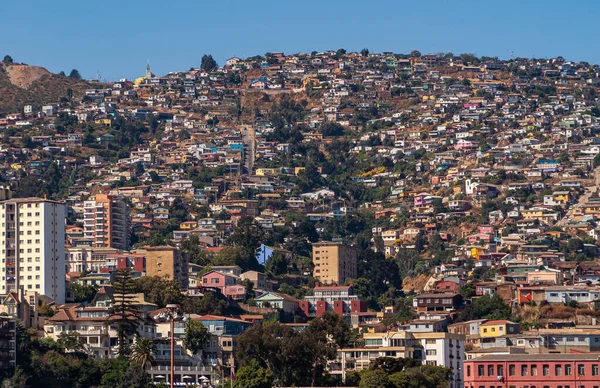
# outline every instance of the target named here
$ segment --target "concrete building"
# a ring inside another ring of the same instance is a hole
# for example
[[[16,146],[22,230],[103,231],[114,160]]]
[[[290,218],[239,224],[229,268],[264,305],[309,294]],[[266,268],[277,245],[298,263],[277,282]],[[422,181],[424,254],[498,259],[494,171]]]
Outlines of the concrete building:
[[[15,292],[21,289],[28,291],[34,291],[51,298],[60,304],[65,302],[65,203],[36,198],[17,198],[0,202],[0,215],[2,227],[2,236],[0,236],[0,246],[2,246],[0,270],[2,274],[0,281],[0,293],[5,294],[11,291]]]
[[[169,246],[157,246],[155,247],[149,247],[145,248],[146,260],[146,276],[156,276],[178,281],[182,288],[188,288],[188,261],[186,256],[177,248]]]
[[[380,357],[413,358],[420,361],[425,365],[445,366],[452,370],[452,376],[450,380],[450,388],[463,388],[462,379],[462,369],[464,358],[464,335],[441,332],[425,332],[393,331],[395,332],[371,333],[363,334],[364,346],[357,348],[346,348],[338,350],[337,357],[328,364],[329,373],[340,377],[343,382],[349,373],[368,369],[371,362]]]
[[[16,366],[16,339],[17,335],[16,328],[16,321],[14,317],[0,316],[0,370],[5,371],[13,371]]]
[[[319,242],[313,244],[312,249],[314,267],[314,276],[321,284],[342,284],[348,279],[356,278],[357,268],[357,256],[358,250],[354,247],[340,243],[334,242]]]
[[[313,292],[313,296],[307,296],[300,303],[300,308],[307,317],[320,317],[326,312],[334,312],[343,317],[348,317],[353,313],[367,312],[367,302],[360,300],[359,295],[355,295],[351,286],[315,286]]]
[[[93,200],[85,201],[84,206],[84,237],[93,240],[92,247],[108,247],[123,250],[128,250],[130,246],[130,215],[129,208],[125,202],[117,197],[105,194],[97,194]]]

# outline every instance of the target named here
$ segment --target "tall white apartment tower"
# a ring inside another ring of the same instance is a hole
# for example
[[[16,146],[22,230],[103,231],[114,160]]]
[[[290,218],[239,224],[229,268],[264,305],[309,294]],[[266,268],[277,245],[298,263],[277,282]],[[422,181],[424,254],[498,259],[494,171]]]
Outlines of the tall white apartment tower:
[[[4,294],[22,289],[26,291],[36,291],[40,294],[50,297],[60,304],[64,303],[65,299],[65,203],[38,198],[15,198],[0,202],[0,294]]]

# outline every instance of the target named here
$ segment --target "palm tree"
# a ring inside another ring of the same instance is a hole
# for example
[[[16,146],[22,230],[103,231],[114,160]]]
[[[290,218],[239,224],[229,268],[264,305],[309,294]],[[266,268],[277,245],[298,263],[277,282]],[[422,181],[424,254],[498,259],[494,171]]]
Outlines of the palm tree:
[[[142,368],[150,367],[155,361],[154,356],[156,349],[154,342],[149,338],[142,338],[138,337],[136,340],[130,355],[131,363]]]

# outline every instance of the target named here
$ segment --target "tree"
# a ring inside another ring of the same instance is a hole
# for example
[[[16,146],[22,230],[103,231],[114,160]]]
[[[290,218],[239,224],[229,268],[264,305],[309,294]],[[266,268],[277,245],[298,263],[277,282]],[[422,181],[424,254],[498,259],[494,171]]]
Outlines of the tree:
[[[367,48],[363,48],[365,49],[362,49],[360,53],[363,57],[367,57],[369,54],[369,50]]]
[[[412,57],[421,57],[421,52],[417,50],[412,50],[414,51],[411,51],[409,55]]]
[[[212,55],[208,55],[204,54],[202,58],[201,63],[201,69],[210,72],[218,68],[218,66],[217,62],[213,59]]]
[[[131,352],[130,358],[132,365],[137,366],[141,368],[145,368],[149,367],[153,364],[155,359],[154,356],[156,349],[154,342],[150,338],[138,337],[135,342]]]
[[[280,252],[275,252],[266,264],[265,266],[265,270],[275,276],[279,276],[287,273],[288,264],[284,254]]]
[[[77,80],[80,80],[82,78],[78,70],[76,69],[72,69],[69,75],[69,78]]]
[[[157,304],[160,308],[164,307],[168,304],[181,304],[183,300],[183,296],[180,291],[180,286],[178,282],[174,280],[170,280],[166,278],[162,278],[157,276],[152,277],[148,276],[145,276],[134,280],[134,293],[143,293],[151,303]]]
[[[273,386],[274,379],[272,373],[267,369],[262,367],[256,360],[252,360],[249,364],[242,367],[236,372],[236,380],[234,386],[237,388],[269,388]]]
[[[390,388],[392,387],[387,374],[385,371],[379,369],[371,370],[365,370],[360,373],[360,381],[359,388]]]
[[[11,65],[13,64],[13,60],[11,56],[9,55],[5,55],[3,59],[3,63],[6,65]]]
[[[183,342],[184,347],[189,350],[194,354],[196,354],[203,349],[205,343],[208,336],[208,332],[206,327],[199,321],[189,320],[187,323],[185,330],[185,336]]]
[[[38,308],[38,313],[40,316],[47,317],[51,317],[55,314],[55,310],[49,305],[45,303]]]
[[[106,325],[116,325],[118,341],[118,349],[119,355],[124,356],[128,354],[128,338],[137,333],[138,322],[140,311],[138,307],[133,304],[135,288],[135,283],[131,276],[131,268],[117,270],[113,283],[114,303],[109,309]]]
[[[57,343],[59,347],[67,351],[72,351],[76,352],[83,351],[85,347],[83,340],[79,339],[77,332],[62,332],[58,337]]]
[[[85,302],[89,303],[93,299],[97,292],[97,290],[94,286],[88,285],[81,285],[77,283],[69,283],[69,287],[73,292],[74,297],[75,301],[79,303]]]

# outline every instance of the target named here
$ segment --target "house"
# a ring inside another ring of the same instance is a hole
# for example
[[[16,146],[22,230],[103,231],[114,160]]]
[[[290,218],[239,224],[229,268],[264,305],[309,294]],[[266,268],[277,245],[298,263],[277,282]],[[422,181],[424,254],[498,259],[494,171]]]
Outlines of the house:
[[[295,313],[298,309],[300,304],[299,300],[285,294],[273,292],[268,292],[255,299],[256,303],[258,307],[267,307],[276,308],[281,310],[287,313]]]
[[[267,277],[264,273],[256,271],[250,270],[252,271],[247,271],[241,274],[240,277],[241,280],[248,280],[252,282],[256,290],[272,291],[271,283],[267,282]]]
[[[238,277],[230,274],[228,274],[214,270],[212,270],[202,275],[202,287],[216,289],[226,296],[226,287],[238,284]]]
[[[461,308],[463,304],[462,296],[458,293],[421,293],[414,300],[414,307],[416,307],[418,312],[431,312],[452,311]]]
[[[479,334],[482,338],[495,337],[507,335],[512,334],[518,334],[520,331],[520,324],[505,320],[490,320],[481,324]]]

